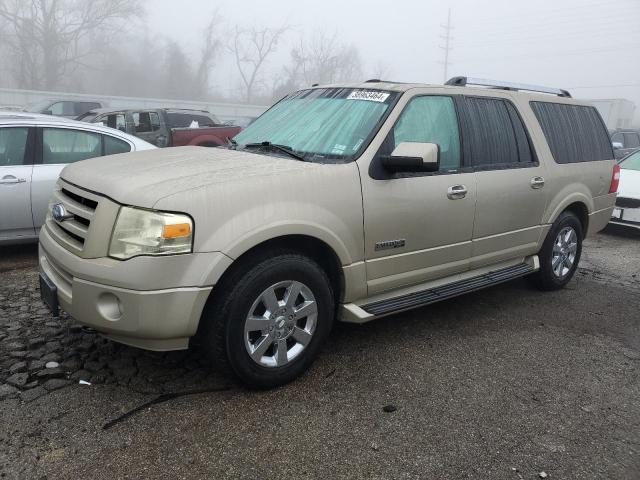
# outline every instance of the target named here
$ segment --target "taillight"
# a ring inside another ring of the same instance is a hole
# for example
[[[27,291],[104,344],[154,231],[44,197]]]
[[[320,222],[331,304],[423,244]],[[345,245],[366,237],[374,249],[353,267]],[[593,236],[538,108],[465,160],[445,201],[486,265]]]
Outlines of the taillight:
[[[616,163],[614,166],[610,185],[609,193],[615,193],[618,191],[620,176],[620,172],[621,170],[619,164]]]

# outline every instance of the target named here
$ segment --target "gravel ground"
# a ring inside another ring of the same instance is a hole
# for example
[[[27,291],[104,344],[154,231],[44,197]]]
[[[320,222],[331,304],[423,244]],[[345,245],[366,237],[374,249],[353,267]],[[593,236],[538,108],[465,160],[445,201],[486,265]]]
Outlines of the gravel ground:
[[[0,248],[0,478],[281,478],[478,478],[533,479],[545,472],[552,479],[640,479],[640,237],[613,230],[587,240],[579,272],[566,290],[550,293],[539,293],[522,280],[361,326],[341,324],[334,330],[329,344],[307,375],[290,385],[271,391],[249,391],[210,370],[206,360],[196,352],[151,353],[113,343],[75,325],[68,318],[52,319],[38,298],[35,247]]]

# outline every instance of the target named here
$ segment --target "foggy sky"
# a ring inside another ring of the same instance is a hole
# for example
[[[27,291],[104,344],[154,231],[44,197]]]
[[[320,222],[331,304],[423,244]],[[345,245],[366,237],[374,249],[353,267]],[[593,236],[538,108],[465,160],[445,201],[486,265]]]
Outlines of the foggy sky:
[[[277,74],[277,67],[287,61],[291,45],[301,33],[311,33],[319,29],[329,33],[337,32],[342,42],[355,44],[362,56],[365,76],[374,71],[379,63],[386,67],[392,80],[439,83],[443,81],[441,38],[449,7],[452,13],[453,37],[448,76],[465,75],[566,88],[579,98],[628,98],[636,102],[637,119],[640,111],[640,0],[539,0],[535,2],[500,0],[473,1],[397,0],[386,2],[343,0],[306,1],[302,0],[277,0],[270,2],[255,0],[155,0],[149,4],[145,23],[149,29],[179,40],[191,51],[198,49],[198,36],[211,13],[217,8],[224,21],[222,28],[231,28],[235,25],[257,25],[280,26],[287,23],[293,27],[265,72],[265,81]],[[213,85],[228,90],[238,86],[236,68],[227,61],[218,66],[213,77]]]

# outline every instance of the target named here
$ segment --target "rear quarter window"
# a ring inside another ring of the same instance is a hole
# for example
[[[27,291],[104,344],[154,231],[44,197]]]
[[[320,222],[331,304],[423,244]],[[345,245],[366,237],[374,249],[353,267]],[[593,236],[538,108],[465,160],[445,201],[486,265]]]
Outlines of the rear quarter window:
[[[540,124],[555,161],[560,164],[615,159],[609,135],[599,114],[594,107],[537,101],[530,104]]]

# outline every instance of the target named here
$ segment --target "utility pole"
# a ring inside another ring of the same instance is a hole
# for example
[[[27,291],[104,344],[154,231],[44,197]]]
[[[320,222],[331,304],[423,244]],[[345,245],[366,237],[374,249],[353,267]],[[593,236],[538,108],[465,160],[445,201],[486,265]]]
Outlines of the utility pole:
[[[451,32],[454,28],[451,24],[451,8],[449,8],[448,11],[447,21],[446,25],[442,24],[440,25],[443,30],[443,34],[439,36],[445,41],[444,47],[441,45],[438,47],[444,50],[444,61],[438,63],[443,64],[444,75],[444,82],[448,81],[448,68],[451,63],[449,60],[449,54],[452,49],[451,42],[453,39]]]

